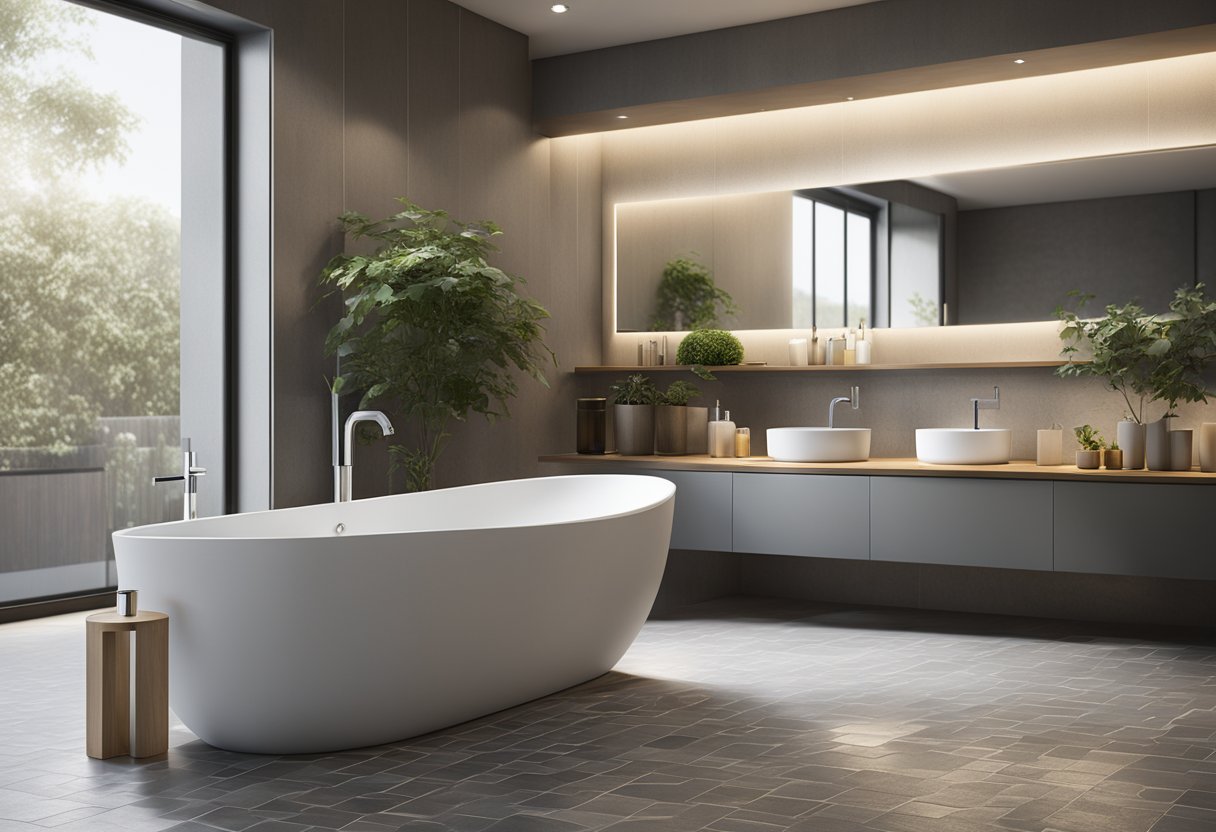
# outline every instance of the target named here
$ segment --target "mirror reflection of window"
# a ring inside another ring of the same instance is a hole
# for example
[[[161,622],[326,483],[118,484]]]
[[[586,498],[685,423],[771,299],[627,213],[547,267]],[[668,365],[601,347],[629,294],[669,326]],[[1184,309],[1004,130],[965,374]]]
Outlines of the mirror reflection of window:
[[[891,240],[890,327],[915,327],[938,326],[942,324],[941,303],[942,259],[942,216],[898,203],[891,203]]]
[[[792,256],[793,261],[792,290],[793,304],[792,327],[805,328],[813,324],[822,327],[860,327],[862,319],[873,323],[874,243],[874,221],[870,214],[853,208],[842,194],[840,204],[817,197],[795,194],[792,202],[793,224]]]

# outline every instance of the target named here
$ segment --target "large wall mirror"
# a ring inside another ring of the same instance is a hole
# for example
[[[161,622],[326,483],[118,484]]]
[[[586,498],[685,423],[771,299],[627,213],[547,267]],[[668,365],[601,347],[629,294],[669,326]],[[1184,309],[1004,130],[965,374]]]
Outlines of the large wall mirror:
[[[617,331],[680,330],[707,324],[750,330],[856,326],[909,327],[1049,320],[1073,289],[1097,295],[1089,309],[1136,299],[1151,313],[1164,310],[1176,287],[1216,279],[1216,146],[1206,146],[833,187],[616,204]]]

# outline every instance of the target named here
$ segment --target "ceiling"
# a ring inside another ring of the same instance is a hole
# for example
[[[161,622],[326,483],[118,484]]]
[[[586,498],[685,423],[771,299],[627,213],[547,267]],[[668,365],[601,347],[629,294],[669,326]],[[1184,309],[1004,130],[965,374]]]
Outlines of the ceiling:
[[[458,5],[529,36],[530,56],[535,59],[736,26],[863,4],[875,0],[567,0],[571,10],[561,15],[549,10],[554,0],[456,0]]]
[[[956,196],[961,210],[975,209],[1211,188],[1216,187],[1216,145],[1171,150],[1101,157],[923,177],[911,180],[930,188]]]

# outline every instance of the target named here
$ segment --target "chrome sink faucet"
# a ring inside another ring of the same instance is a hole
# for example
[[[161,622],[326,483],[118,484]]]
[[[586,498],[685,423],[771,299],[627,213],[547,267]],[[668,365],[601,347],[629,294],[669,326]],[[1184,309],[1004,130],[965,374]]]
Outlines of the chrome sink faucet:
[[[198,478],[206,475],[206,469],[197,465],[197,454],[191,448],[191,438],[183,438],[182,443],[183,465],[181,474],[164,476],[157,476],[152,479],[155,484],[178,481],[183,482],[183,520],[197,519],[197,504]]]
[[[858,410],[860,405],[859,386],[853,386],[851,389],[851,395],[847,397],[837,397],[831,400],[829,407],[828,424],[829,429],[834,428],[834,412],[837,405],[844,403],[850,403],[853,410]]]
[[[357,423],[364,421],[374,421],[379,425],[384,436],[389,436],[395,433],[394,428],[387,416],[381,411],[362,410],[351,413],[345,422],[342,455],[335,460],[334,502],[345,502],[352,500],[353,448],[354,428]]]
[[[984,409],[1000,410],[1000,400],[999,387],[994,386],[993,391],[994,391],[993,398],[987,399],[974,398],[970,399],[973,411],[973,429],[979,430],[979,410]]]

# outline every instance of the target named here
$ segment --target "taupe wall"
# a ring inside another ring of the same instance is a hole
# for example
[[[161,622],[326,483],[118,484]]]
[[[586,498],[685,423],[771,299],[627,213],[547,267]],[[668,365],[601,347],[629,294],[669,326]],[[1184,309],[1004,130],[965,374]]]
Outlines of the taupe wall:
[[[600,222],[598,141],[590,138],[556,148],[531,134],[530,68],[525,37],[442,0],[211,0],[213,5],[273,30],[273,364],[274,506],[289,506],[324,501],[331,495],[329,402],[325,382],[334,364],[320,354],[324,335],[338,315],[337,299],[320,300],[317,278],[326,261],[344,248],[335,217],[347,207],[380,216],[392,211],[399,195],[467,219],[493,219],[505,228],[499,265],[528,279],[527,290],[553,313],[548,340],[563,368],[550,373],[552,391],[524,379],[511,419],[489,426],[480,419],[458,426],[438,475],[440,486],[532,475],[537,454],[560,450],[573,443],[573,418],[559,418],[573,408],[569,366],[598,361],[600,309],[598,241],[578,240],[573,226],[598,227]],[[357,497],[387,490],[385,442],[356,449]]]

